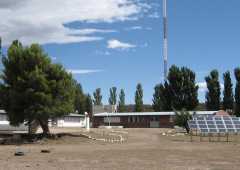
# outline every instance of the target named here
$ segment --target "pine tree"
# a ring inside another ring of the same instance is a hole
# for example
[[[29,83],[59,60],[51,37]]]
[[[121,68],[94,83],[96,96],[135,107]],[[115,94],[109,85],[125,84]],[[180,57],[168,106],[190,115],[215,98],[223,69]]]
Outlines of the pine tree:
[[[235,115],[240,116],[240,68],[236,68],[234,71],[236,80],[235,95]]]
[[[125,100],[125,94],[123,89],[121,89],[120,92],[119,97],[118,108],[118,112],[125,112],[126,111]]]
[[[43,51],[39,45],[34,44],[29,47],[23,47],[19,41],[14,41],[7,51],[7,56],[2,58],[4,67],[1,84],[0,85],[0,90],[3,107],[6,111],[11,125],[18,126],[18,125],[27,121],[29,124],[33,121],[37,121],[39,122],[44,134],[47,135],[50,133],[48,125],[48,119],[62,116],[68,113],[74,112],[74,100],[75,90],[73,78],[60,64],[52,64],[50,58]]]
[[[143,92],[142,85],[139,83],[136,88],[135,97],[135,112],[142,112],[144,110],[143,107]]]
[[[220,98],[221,92],[219,80],[219,75],[217,70],[212,70],[214,71],[211,71],[210,75],[206,77],[205,78],[207,84],[208,92],[206,94],[206,108],[209,110],[218,110],[220,109],[221,97]]]
[[[111,89],[110,87],[110,91],[109,104],[112,105],[116,105],[117,101],[117,88],[116,87],[112,87]]]
[[[96,105],[102,105],[102,100],[101,89],[99,88],[97,88],[93,94],[94,98],[93,102],[95,106]]]
[[[224,87],[223,96],[224,94],[223,101],[223,106],[224,110],[230,110],[231,112],[233,111],[234,103],[233,89],[233,85],[231,79],[230,73],[228,70],[227,72],[223,74],[224,82]]]

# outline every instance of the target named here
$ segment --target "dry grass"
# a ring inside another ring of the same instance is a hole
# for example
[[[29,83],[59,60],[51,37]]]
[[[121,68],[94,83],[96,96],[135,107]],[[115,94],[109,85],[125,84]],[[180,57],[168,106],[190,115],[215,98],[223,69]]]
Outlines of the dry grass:
[[[14,152],[17,146],[0,146],[0,161],[1,165],[0,169],[9,170],[13,169],[24,170],[33,169],[42,170],[57,170],[61,169],[84,170],[88,169],[91,170],[113,170],[117,169],[122,170],[156,170],[160,169],[167,170],[239,170],[240,164],[239,162],[240,158],[240,142],[206,142],[201,142],[196,138],[195,142],[190,142],[190,136],[162,136],[163,129],[124,129],[124,132],[128,132],[128,140],[122,144],[96,141],[81,137],[75,137],[67,136],[63,137],[59,140],[49,140],[36,144],[19,146],[27,152],[25,156],[21,157],[15,157]],[[72,131],[76,134],[84,129],[69,129],[63,132],[70,132]],[[41,153],[41,149],[50,149],[51,153]],[[53,129],[54,132],[62,132],[63,129]],[[97,129],[92,133],[101,133],[101,130]]]

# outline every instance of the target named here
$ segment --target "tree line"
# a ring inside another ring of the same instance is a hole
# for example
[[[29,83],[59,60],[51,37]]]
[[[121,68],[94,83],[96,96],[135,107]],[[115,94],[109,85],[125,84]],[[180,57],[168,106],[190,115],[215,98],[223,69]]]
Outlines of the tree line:
[[[174,65],[169,69],[167,80],[162,83],[155,85],[154,92],[152,102],[152,109],[155,111],[169,111],[190,110],[194,110],[201,104],[198,99],[198,91],[199,87],[196,82],[196,74],[190,69],[186,67],[178,67]],[[221,99],[221,85],[219,79],[219,74],[217,70],[212,70],[209,75],[205,77],[206,87],[207,88],[205,96],[205,110],[213,111],[217,111],[221,109],[227,111],[231,114],[236,114],[234,115],[240,116],[240,68],[235,68],[234,73],[236,80],[235,93],[233,93],[233,85],[231,77],[230,71],[226,71],[223,75],[224,86],[223,93],[223,99]],[[120,91],[118,103],[117,102],[117,87],[112,87],[109,91],[109,104],[114,105],[118,104],[118,111],[122,112],[126,111],[125,94],[123,89]],[[135,99],[134,112],[140,112],[144,111],[143,96],[143,89],[141,84],[139,83],[136,88],[135,95]],[[97,88],[93,95],[94,97],[93,101],[95,105],[102,105],[101,99],[102,101],[101,89]]]
[[[25,47],[20,42],[16,40],[9,46],[6,57],[1,54],[3,67],[0,83],[0,105],[7,113],[10,124],[15,126],[26,122],[30,125],[33,121],[38,121],[43,130],[44,134],[49,134],[48,121],[49,119],[63,116],[69,113],[73,113],[84,114],[84,112],[92,113],[92,105],[102,105],[102,97],[101,90],[99,87],[93,92],[93,99],[90,94],[84,93],[82,87],[62,65],[53,63],[49,57],[38,44],[33,44],[29,46]],[[180,110],[184,109],[189,110],[193,110],[199,105],[198,96],[198,87],[196,81],[196,77],[194,72],[188,68],[184,67],[178,67],[174,65],[169,69],[167,80],[162,83],[155,86],[154,90],[152,107],[154,111],[165,111]],[[234,73],[236,80],[235,93],[233,93],[233,85],[229,71],[223,74],[224,81],[223,102],[221,99],[221,88],[219,80],[219,74],[217,70],[213,70],[205,79],[207,84],[206,105],[207,110],[218,110],[222,108],[228,111],[233,112],[240,117],[240,68],[235,68]],[[125,102],[125,93],[122,88],[117,96],[117,87],[112,87],[109,91],[109,99],[108,101],[110,105],[118,105],[118,112],[126,112],[129,108]],[[143,89],[140,83],[136,85],[134,112],[142,112],[146,108],[143,102]]]

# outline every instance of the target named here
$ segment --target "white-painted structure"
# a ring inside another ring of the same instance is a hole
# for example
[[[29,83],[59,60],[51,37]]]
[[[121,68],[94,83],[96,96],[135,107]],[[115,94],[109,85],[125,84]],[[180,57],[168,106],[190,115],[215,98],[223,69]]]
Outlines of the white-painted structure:
[[[86,125],[86,117],[87,116],[78,114],[70,113],[71,114],[62,117],[51,120],[50,118],[49,123],[49,127],[79,127],[84,128]],[[11,126],[9,122],[5,111],[4,110],[0,110],[0,132],[1,130],[4,131],[9,130],[9,131],[13,130],[17,131],[18,130],[27,130],[28,128],[28,127],[24,125],[20,125],[19,127],[15,127]]]
[[[109,115],[109,117],[124,116],[173,116],[177,113],[173,112],[134,112],[118,113],[120,112],[114,113],[110,113],[105,112],[101,113],[98,113],[94,114],[94,117],[106,117],[106,120]],[[190,114],[203,115],[212,115],[218,111],[189,111]]]
[[[56,118],[56,119],[52,121],[52,126],[59,127],[79,127],[84,128],[86,125],[86,116],[84,115],[77,114],[71,113],[71,114],[58,118]]]

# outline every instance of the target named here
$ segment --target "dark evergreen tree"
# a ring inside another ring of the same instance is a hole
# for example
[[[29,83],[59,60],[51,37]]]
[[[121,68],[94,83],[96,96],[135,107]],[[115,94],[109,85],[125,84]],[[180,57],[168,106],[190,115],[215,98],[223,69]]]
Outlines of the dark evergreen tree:
[[[236,81],[235,94],[235,115],[240,116],[240,68],[236,68],[234,72],[235,74]]]
[[[109,104],[112,105],[116,105],[117,101],[117,88],[116,87],[112,87],[111,89],[110,87],[110,91]]]
[[[60,64],[52,64],[50,59],[37,44],[34,44],[29,47],[24,48],[20,42],[14,41],[8,50],[7,57],[2,57],[4,68],[2,77],[2,81],[0,85],[0,90],[3,107],[6,111],[11,125],[16,126],[26,121],[30,123],[34,121],[38,121],[45,135],[49,134],[48,119],[62,116],[69,113],[73,112],[74,108],[74,95],[75,91],[73,78]]]
[[[223,101],[223,106],[224,110],[231,111],[231,112],[233,111],[234,103],[233,89],[233,85],[231,79],[230,73],[228,70],[227,72],[223,74],[224,82]]]
[[[184,108],[188,110],[192,110],[196,108],[198,104],[198,86],[196,85],[195,78],[195,73],[191,70],[185,67],[179,68],[177,66],[173,65],[169,70],[167,85],[164,86],[168,88],[168,95],[171,99],[172,108],[177,110],[181,110]]]
[[[207,85],[208,90],[206,94],[206,106],[207,110],[220,110],[221,96],[220,98],[221,92],[221,90],[219,80],[219,75],[217,70],[212,70],[214,71],[211,71],[210,75],[206,77],[205,78]]]
[[[123,89],[121,89],[120,92],[119,97],[118,108],[118,112],[125,112],[126,111],[125,100],[125,94]]]
[[[142,85],[139,83],[136,88],[135,97],[135,112],[142,112],[144,110],[143,107],[143,92]]]
[[[93,94],[94,98],[93,102],[95,106],[96,105],[102,105],[102,100],[101,89],[99,88],[97,88]]]

